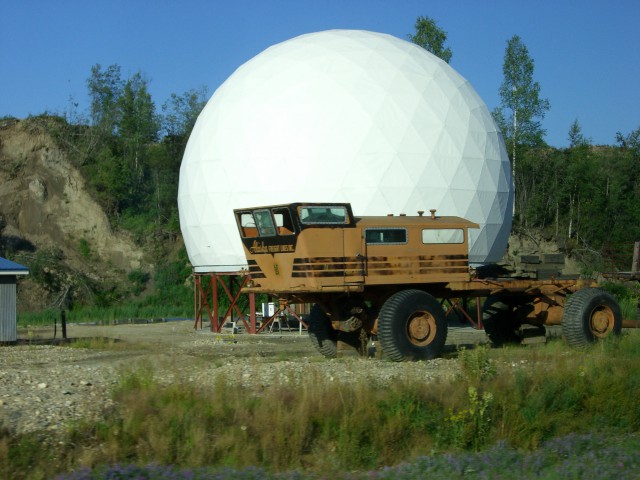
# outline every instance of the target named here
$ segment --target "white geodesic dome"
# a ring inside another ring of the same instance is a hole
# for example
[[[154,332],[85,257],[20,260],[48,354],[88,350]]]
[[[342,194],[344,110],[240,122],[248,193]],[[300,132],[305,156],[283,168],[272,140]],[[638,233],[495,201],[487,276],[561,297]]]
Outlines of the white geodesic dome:
[[[511,227],[513,194],[509,160],[500,134],[487,108],[468,82],[446,63],[415,44],[384,34],[362,31],[334,30],[303,35],[268,48],[239,68],[218,88],[200,115],[188,143],[181,166],[178,199],[181,229],[192,266],[199,272],[233,272],[247,266],[232,210],[238,208],[295,202],[350,202],[355,215],[413,214],[435,208],[439,215],[458,215],[480,224],[480,229],[471,232],[470,259],[474,264],[498,261],[504,253]]]

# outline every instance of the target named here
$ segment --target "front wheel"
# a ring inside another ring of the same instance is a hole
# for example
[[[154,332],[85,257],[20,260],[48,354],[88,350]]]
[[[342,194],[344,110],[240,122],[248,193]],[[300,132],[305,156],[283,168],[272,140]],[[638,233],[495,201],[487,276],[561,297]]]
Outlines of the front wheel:
[[[393,361],[418,360],[433,359],[441,354],[447,337],[447,323],[445,314],[439,302],[432,295],[420,290],[404,290],[394,294],[385,302],[380,311],[378,323],[378,337],[384,354]]]
[[[617,302],[608,292],[595,288],[584,288],[571,295],[566,303],[562,320],[562,333],[569,345],[578,347],[582,347],[601,339],[620,334],[622,325],[622,318],[620,308]]]
[[[332,327],[329,319],[320,306],[316,304],[312,308],[308,320],[308,334],[311,341],[314,346],[321,354],[327,358],[335,358],[337,355],[337,347],[338,333]]]

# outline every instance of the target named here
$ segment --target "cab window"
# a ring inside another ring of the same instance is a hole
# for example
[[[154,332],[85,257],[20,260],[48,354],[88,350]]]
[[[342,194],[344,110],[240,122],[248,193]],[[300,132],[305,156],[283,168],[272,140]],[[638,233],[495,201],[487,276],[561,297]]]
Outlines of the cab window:
[[[258,230],[256,226],[255,220],[251,212],[242,212],[238,214],[238,218],[242,237],[245,238],[251,238],[258,237]]]
[[[288,208],[273,208],[272,211],[275,222],[277,229],[278,235],[294,235],[294,229],[292,220],[290,212]]]
[[[237,213],[237,217],[241,232],[243,238],[267,237],[277,235],[294,235],[294,228],[290,213],[287,208],[275,208],[270,211],[266,209],[262,209],[251,212],[251,211]]]
[[[403,244],[407,243],[407,230],[403,228],[369,228],[365,230],[365,240],[367,244]]]
[[[426,244],[462,244],[464,241],[464,233],[463,229],[424,229],[422,232],[422,241]]]

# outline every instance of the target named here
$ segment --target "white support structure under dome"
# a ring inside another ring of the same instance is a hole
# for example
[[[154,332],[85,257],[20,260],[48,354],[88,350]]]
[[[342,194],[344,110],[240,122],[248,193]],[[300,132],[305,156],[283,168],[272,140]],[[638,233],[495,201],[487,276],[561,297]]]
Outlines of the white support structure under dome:
[[[270,47],[237,69],[216,91],[200,115],[189,140],[181,166],[178,199],[181,227],[190,260],[197,272],[235,272],[247,266],[232,209],[290,202],[351,202],[355,216],[397,214],[437,209],[439,215],[458,215],[481,225],[479,230],[471,232],[470,259],[474,264],[499,261],[506,248],[512,220],[513,190],[508,156],[501,136],[488,110],[469,83],[445,62],[415,44],[385,34],[347,30],[335,30],[303,35]]]

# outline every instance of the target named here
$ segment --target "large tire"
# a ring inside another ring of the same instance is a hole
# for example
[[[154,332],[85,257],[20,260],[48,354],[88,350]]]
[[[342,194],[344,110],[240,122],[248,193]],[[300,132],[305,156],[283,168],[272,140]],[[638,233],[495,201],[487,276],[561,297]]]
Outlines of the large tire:
[[[622,325],[622,317],[619,305],[615,299],[605,291],[595,288],[584,288],[576,292],[569,297],[565,305],[562,322],[562,333],[568,344],[577,347],[582,347],[601,339],[620,334]]]
[[[316,304],[312,308],[308,320],[308,334],[311,341],[314,346],[321,354],[327,358],[337,358],[337,345],[338,333],[333,329],[327,316],[320,306]]]
[[[521,343],[522,339],[518,331],[520,326],[514,317],[514,309],[503,297],[497,296],[493,296],[486,299],[483,306],[482,318],[485,332],[493,345],[498,347],[506,345]]]
[[[447,322],[445,314],[439,302],[432,295],[420,290],[404,290],[394,294],[385,302],[380,311],[378,323],[378,338],[384,354],[393,361],[420,360],[432,359],[441,355],[447,336]]]

